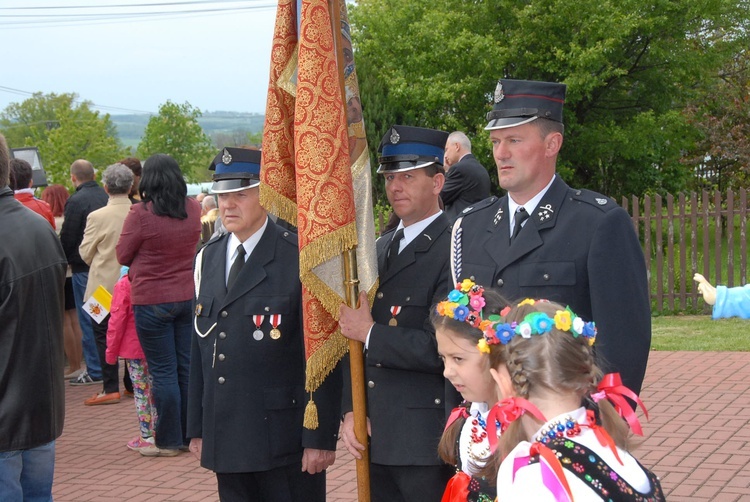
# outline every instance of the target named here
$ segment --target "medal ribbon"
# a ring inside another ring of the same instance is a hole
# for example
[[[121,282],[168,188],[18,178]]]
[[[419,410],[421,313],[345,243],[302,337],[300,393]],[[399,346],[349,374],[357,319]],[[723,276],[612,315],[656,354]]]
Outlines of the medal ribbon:
[[[272,325],[273,328],[275,329],[280,325],[281,321],[281,314],[272,314],[270,317],[270,321]]]
[[[393,317],[396,317],[401,311],[402,307],[400,306],[391,306],[390,311]]]
[[[256,329],[260,329],[265,317],[264,315],[253,315],[253,321],[256,325]]]

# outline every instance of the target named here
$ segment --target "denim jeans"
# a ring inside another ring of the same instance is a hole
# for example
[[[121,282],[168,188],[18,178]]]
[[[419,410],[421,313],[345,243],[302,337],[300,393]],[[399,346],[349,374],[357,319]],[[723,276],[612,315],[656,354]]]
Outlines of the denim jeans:
[[[89,376],[94,380],[102,380],[102,375],[101,366],[100,362],[92,324],[93,320],[83,309],[84,298],[88,277],[88,272],[72,273],[72,283],[75,302],[78,318],[82,333],[82,346],[84,359]]]
[[[23,450],[0,452],[0,499],[10,501],[37,502],[52,502],[52,490],[55,456],[55,442],[53,441],[39,447]]]
[[[152,400],[157,413],[157,419],[154,429],[156,444],[159,448],[176,449],[189,444],[186,437],[187,401],[189,366],[192,329],[192,301],[179,302],[150,305],[134,305],[136,330],[147,361],[152,380]]]

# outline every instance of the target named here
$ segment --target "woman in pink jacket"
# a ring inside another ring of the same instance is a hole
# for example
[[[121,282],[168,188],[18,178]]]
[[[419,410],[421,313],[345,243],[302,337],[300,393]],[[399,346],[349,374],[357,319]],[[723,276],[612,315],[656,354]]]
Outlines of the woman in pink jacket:
[[[156,417],[156,410],[153,406],[150,389],[151,383],[145,356],[140,344],[136,330],[133,309],[131,303],[131,288],[128,267],[122,266],[120,278],[115,285],[111,305],[107,337],[106,360],[108,364],[116,364],[119,356],[125,359],[128,372],[133,383],[134,400],[140,428],[140,436],[135,438],[128,443],[127,447],[136,451],[154,445],[154,434],[153,427]]]

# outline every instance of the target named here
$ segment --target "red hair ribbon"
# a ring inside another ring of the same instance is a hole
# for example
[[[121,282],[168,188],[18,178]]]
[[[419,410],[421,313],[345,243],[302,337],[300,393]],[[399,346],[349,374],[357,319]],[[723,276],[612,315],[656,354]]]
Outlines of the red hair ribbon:
[[[460,417],[466,418],[470,417],[466,407],[466,406],[459,406],[454,408],[450,414],[448,418],[445,426],[444,431]]]
[[[619,456],[615,442],[605,429],[597,424],[595,414],[593,410],[587,410],[587,425],[595,434],[600,444],[605,447],[609,447],[620,464],[624,465]]]
[[[572,492],[565,476],[562,465],[554,452],[542,443],[536,442],[530,446],[529,456],[515,458],[513,468],[513,480],[517,471],[528,464],[531,456],[538,455],[543,485],[553,494],[557,502],[568,502],[573,500]]]
[[[537,407],[527,400],[519,397],[513,397],[501,401],[494,405],[488,414],[486,428],[491,451],[495,450],[497,443],[497,429],[496,422],[500,422],[501,431],[507,430],[508,425],[519,418],[527,411],[544,424],[547,420]]]
[[[469,492],[469,485],[471,478],[468,474],[462,471],[458,471],[447,483],[441,502],[465,502],[468,500]]]
[[[614,406],[619,415],[625,419],[634,433],[643,436],[643,432],[639,421],[632,407],[625,398],[629,398],[638,404],[643,410],[645,416],[648,420],[648,413],[646,408],[638,396],[631,390],[623,385],[620,374],[618,373],[609,373],[603,377],[597,388],[600,393],[603,392],[605,396]],[[591,396],[598,402],[597,396]]]

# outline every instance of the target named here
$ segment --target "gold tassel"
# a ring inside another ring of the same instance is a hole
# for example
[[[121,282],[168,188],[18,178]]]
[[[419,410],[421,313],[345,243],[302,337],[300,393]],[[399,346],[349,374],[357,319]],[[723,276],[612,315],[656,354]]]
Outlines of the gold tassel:
[[[306,429],[311,430],[315,430],[319,427],[318,414],[317,407],[313,400],[311,392],[309,401],[306,406],[304,414],[303,425]]]

